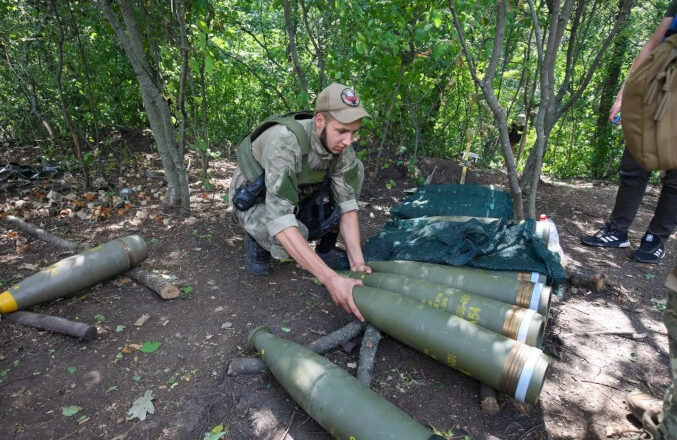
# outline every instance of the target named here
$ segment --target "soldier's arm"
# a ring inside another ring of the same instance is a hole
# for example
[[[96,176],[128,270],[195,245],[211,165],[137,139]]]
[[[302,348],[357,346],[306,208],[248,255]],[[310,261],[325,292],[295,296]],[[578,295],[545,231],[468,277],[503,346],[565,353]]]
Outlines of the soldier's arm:
[[[266,188],[265,205],[266,225],[269,235],[273,237],[283,230],[292,227],[298,227],[299,225],[294,213],[296,207],[298,203],[298,186],[296,178],[297,170],[300,169],[302,157],[294,134],[284,126],[274,127],[277,131],[274,136],[270,136],[259,161],[265,170],[265,180]]]
[[[340,230],[342,236],[346,247],[351,270],[356,271],[370,273],[372,272],[370,267],[365,264],[364,258],[361,247],[359,225],[357,211],[349,211],[341,215]]]
[[[352,147],[348,147],[342,154],[331,176],[331,185],[332,193],[341,213],[340,231],[345,243],[351,270],[371,273],[371,269],[365,264],[360,242],[360,234],[357,214],[358,208],[357,200],[360,192],[364,173],[363,168]]]
[[[275,237],[294,260],[306,270],[313,274],[316,278],[326,286],[333,301],[348,313],[356,316],[361,321],[365,320],[359,311],[353,299],[352,292],[352,288],[356,285],[362,285],[362,281],[341,276],[328,267],[310,247],[300,232],[297,227],[288,227],[277,234]]]

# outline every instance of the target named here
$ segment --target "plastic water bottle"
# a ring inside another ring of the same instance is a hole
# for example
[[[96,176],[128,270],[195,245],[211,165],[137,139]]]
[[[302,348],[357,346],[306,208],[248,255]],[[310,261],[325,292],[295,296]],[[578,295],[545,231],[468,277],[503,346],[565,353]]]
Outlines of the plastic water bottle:
[[[539,218],[539,222],[547,222],[549,227],[548,250],[557,253],[560,257],[560,262],[564,258],[564,254],[559,242],[559,238],[556,226],[552,220],[548,219],[546,214],[540,214]]]

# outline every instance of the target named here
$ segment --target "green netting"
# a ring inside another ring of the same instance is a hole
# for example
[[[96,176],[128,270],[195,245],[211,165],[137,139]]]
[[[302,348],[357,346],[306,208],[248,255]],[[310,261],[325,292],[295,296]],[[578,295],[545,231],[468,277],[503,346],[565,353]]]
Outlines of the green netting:
[[[397,220],[387,223],[381,232],[372,237],[363,248],[366,261],[375,260],[408,260],[444,264],[456,266],[466,265],[472,267],[493,270],[533,271],[548,275],[556,284],[563,282],[566,276],[560,264],[558,255],[548,250],[545,243],[533,235],[535,221],[531,219],[519,224],[504,218],[488,224],[483,224],[474,219],[464,223],[460,223],[422,218],[405,220]]]
[[[393,220],[408,219],[430,216],[462,216],[504,218],[513,218],[513,210],[512,195],[493,186],[473,185],[460,185],[446,184],[444,185],[426,185],[419,188],[415,194],[405,198],[402,204],[391,209],[391,216]]]

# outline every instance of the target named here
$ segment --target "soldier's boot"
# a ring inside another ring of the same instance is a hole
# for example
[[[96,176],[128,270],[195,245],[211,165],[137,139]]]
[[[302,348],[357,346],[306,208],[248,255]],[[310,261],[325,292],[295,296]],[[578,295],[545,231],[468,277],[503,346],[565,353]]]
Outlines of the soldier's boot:
[[[647,434],[644,438],[656,440],[661,440],[662,436],[658,428],[659,422],[659,415],[661,415],[663,407],[663,401],[656,398],[646,393],[638,391],[633,391],[628,396],[627,400],[628,406],[631,412],[636,419],[642,422],[643,428]]]
[[[349,264],[346,251],[336,247],[336,242],[338,237],[338,233],[329,233],[319,241],[315,249],[319,257],[331,268],[335,270],[344,269],[349,269]]]
[[[245,234],[244,242],[246,255],[245,266],[248,271],[254,275],[261,276],[270,274],[270,252],[265,249],[252,237],[248,234]]]

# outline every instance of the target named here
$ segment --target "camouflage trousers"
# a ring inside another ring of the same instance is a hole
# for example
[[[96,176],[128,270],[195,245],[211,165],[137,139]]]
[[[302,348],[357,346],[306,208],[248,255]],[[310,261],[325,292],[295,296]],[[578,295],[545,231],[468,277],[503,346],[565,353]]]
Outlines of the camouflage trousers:
[[[290,257],[284,248],[277,239],[269,234],[267,227],[267,223],[271,221],[266,215],[266,207],[265,203],[260,203],[255,205],[247,211],[240,211],[233,208],[232,218],[235,224],[239,225],[265,249],[269,251],[275,259],[282,260]],[[358,182],[357,199],[359,200],[364,179],[364,168],[362,162],[358,161],[359,166],[358,171]],[[299,231],[307,241],[309,234],[308,229],[305,224],[299,221],[298,226]],[[231,182],[241,181],[242,177],[238,175],[239,167],[232,178]],[[235,192],[231,189],[230,200]],[[310,195],[304,192],[301,197]]]
[[[665,284],[668,289],[666,308],[663,315],[664,321],[668,334],[670,366],[670,371],[672,383],[666,391],[663,403],[663,411],[662,418],[659,416],[660,423],[659,428],[662,432],[665,439],[677,439],[677,392],[675,388],[677,383],[677,260],[675,261],[675,267],[667,279]]]

